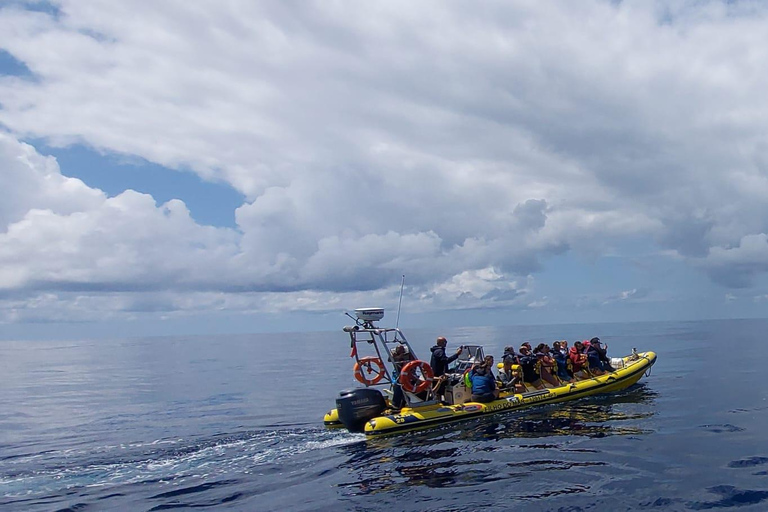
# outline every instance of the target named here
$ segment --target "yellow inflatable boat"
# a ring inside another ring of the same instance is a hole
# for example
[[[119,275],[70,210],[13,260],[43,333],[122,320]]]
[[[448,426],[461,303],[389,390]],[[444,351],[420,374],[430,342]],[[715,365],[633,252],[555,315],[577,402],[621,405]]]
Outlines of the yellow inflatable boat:
[[[472,365],[483,360],[482,346],[464,346],[454,366],[449,369],[443,402],[437,401],[432,392],[432,375],[428,363],[418,360],[402,332],[396,328],[378,328],[373,323],[383,318],[383,310],[376,308],[356,309],[356,325],[343,328],[350,335],[352,352],[351,356],[355,358],[355,378],[366,387],[342,392],[336,400],[337,407],[325,414],[324,423],[329,428],[343,427],[353,432],[362,432],[371,436],[385,435],[432,427],[491,414],[519,410],[530,406],[567,401],[597,394],[614,392],[629,387],[649,372],[657,357],[654,352],[635,352],[625,357],[611,360],[616,371],[581,379],[575,382],[520,393],[501,391],[498,399],[487,403],[473,402],[463,376]],[[398,410],[392,409],[392,395],[396,392],[403,394],[397,400],[406,404]],[[362,358],[357,349],[372,351],[376,354]],[[382,393],[376,386],[384,387]]]

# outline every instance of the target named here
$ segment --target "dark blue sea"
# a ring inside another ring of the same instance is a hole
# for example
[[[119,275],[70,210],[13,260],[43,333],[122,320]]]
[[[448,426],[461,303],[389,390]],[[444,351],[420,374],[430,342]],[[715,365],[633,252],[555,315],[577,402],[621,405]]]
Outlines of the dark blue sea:
[[[449,348],[471,342],[484,344],[488,353],[500,355],[505,344],[599,337],[609,345],[609,356],[627,355],[632,349],[657,351],[659,358],[650,375],[621,393],[466,422],[440,429],[375,440],[322,427],[322,415],[333,406],[337,391],[354,386],[348,339],[343,332],[75,341],[0,341],[0,511],[151,511],[181,509],[278,511],[327,510],[391,511],[514,510],[553,511],[768,510],[768,320],[474,328],[403,330],[423,359],[437,334],[449,337]]]

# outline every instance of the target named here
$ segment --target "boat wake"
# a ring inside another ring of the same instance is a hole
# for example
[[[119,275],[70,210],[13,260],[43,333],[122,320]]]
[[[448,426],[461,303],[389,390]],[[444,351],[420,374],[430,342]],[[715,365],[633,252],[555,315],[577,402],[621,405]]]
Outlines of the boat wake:
[[[288,427],[253,430],[214,436],[204,439],[169,438],[137,443],[59,450],[49,450],[0,458],[0,505],[16,505],[24,508],[43,505],[50,507],[62,497],[76,495],[84,499],[102,499],[106,496],[126,495],[140,491],[149,484],[156,492],[147,498],[159,499],[170,498],[178,499],[180,490],[188,489],[181,494],[196,494],[213,489],[210,485],[232,485],[248,475],[274,471],[290,464],[292,459],[306,458],[307,454],[361,442],[364,436],[329,430],[319,427]]]

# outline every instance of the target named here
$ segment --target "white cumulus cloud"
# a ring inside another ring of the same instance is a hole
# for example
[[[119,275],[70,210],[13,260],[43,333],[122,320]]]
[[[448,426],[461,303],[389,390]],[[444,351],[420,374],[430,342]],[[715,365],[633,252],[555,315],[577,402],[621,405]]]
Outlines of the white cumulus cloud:
[[[103,293],[144,292],[146,308],[192,309],[178,294],[189,293],[207,305],[214,295],[230,308],[293,308],[300,293],[306,309],[334,303],[340,294],[395,293],[402,273],[412,276],[412,295],[437,308],[495,305],[546,307],[547,299],[535,297],[533,276],[549,256],[570,251],[594,255],[618,253],[642,240],[649,252],[669,252],[727,287],[745,287],[768,270],[765,238],[768,231],[768,117],[763,99],[768,83],[768,6],[748,2],[528,2],[472,4],[433,2],[183,2],[176,0],[121,2],[50,1],[51,11],[25,9],[22,1],[0,8],[0,47],[26,66],[33,77],[0,76],[0,186],[0,288],[18,314],[20,303],[40,294]],[[247,197],[236,213],[237,229],[197,225],[180,199],[157,205],[152,197],[129,190],[112,198],[61,172],[56,163],[18,140],[44,140],[51,145],[83,144],[101,151],[140,157],[172,169],[190,169],[204,177],[227,183]],[[614,300],[637,300],[650,291],[638,289]],[[135,307],[115,300],[116,311]]]

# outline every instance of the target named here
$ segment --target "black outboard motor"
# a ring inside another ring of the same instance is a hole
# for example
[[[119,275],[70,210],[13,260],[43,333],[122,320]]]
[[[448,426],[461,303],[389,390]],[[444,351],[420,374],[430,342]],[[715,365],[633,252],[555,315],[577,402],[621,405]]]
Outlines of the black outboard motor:
[[[378,416],[386,409],[386,402],[381,392],[375,389],[367,388],[362,388],[358,389],[350,390],[340,392],[340,396],[336,399],[336,403],[339,419],[350,432],[363,432],[365,423],[369,420]]]

